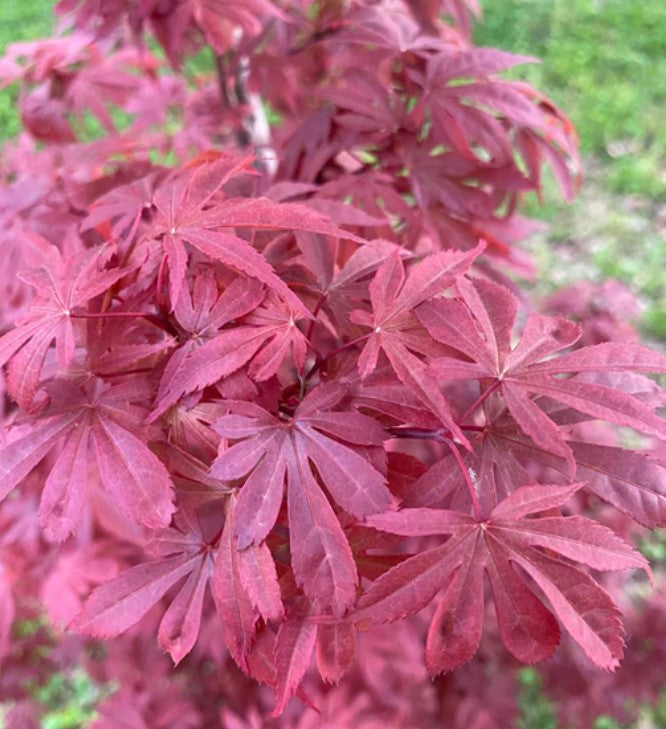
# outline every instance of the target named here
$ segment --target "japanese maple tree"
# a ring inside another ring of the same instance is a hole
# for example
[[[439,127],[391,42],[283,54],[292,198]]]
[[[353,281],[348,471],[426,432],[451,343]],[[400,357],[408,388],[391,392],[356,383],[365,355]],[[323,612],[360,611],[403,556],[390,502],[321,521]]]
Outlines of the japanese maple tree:
[[[547,164],[568,200],[581,179],[575,133],[565,114],[534,88],[499,74],[534,59],[472,45],[470,31],[477,0],[59,0],[56,37],[11,45],[0,62],[0,82],[19,84],[23,134],[3,150],[0,198],[0,390],[0,652],[6,664],[0,692],[11,728],[37,725],[40,709],[21,681],[44,634],[18,639],[11,625],[45,609],[61,634],[53,665],[84,664],[95,679],[117,687],[99,706],[95,727],[312,727],[438,727],[444,714],[457,726],[506,727],[512,719],[515,663],[576,661],[587,678],[620,666],[625,644],[623,581],[609,572],[640,569],[652,580],[649,562],[629,543],[642,527],[666,526],[665,393],[651,375],[666,373],[666,357],[639,344],[622,313],[590,311],[584,288],[539,307],[522,289],[534,269],[520,242],[536,225],[517,211],[523,194],[539,191]],[[580,712],[577,727],[594,720]]]

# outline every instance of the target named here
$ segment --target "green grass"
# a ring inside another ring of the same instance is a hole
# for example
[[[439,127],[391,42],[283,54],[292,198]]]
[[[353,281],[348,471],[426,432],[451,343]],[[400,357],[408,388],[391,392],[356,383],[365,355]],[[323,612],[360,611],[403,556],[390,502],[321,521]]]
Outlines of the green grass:
[[[0,5],[0,54],[4,52],[6,46],[10,43],[25,40],[29,40],[48,35],[53,25],[52,9],[54,4],[51,0],[1,0]]]
[[[536,295],[547,294],[556,288],[583,280],[602,281],[611,277],[622,281],[638,297],[642,312],[639,324],[645,336],[655,344],[666,343],[666,204],[643,196],[622,195],[607,188],[605,166],[591,165],[589,175],[572,206],[559,201],[553,181],[548,181],[545,194],[548,203],[541,209],[533,198],[524,205],[527,215],[545,220],[549,227],[545,232],[533,236],[528,244],[538,268]]]
[[[484,0],[484,22],[476,28],[476,43],[538,56],[543,59],[542,65],[524,66],[513,74],[526,79],[548,94],[570,114],[580,134],[582,151],[608,162],[606,184],[620,193],[638,194],[658,198],[666,193],[666,126],[663,122],[666,91],[666,2],[658,0]]]
[[[547,235],[538,237],[531,243],[538,262],[542,290],[588,278],[616,278],[626,283],[642,299],[641,329],[654,341],[666,342],[666,124],[663,120],[666,104],[666,2],[660,0],[483,0],[484,22],[476,27],[475,42],[543,58],[541,65],[524,65],[512,71],[514,77],[524,78],[559,104],[576,124],[588,173],[578,200],[570,207],[560,202],[552,183],[546,188],[546,206],[540,209],[533,200],[527,202],[526,213],[546,220],[551,226]]]
[[[33,696],[45,709],[45,713],[41,719],[41,729],[81,729],[90,725],[96,714],[95,708],[102,698],[112,691],[110,687],[101,688],[91,679],[83,669],[79,668],[67,673],[53,673],[45,684],[33,688]]]
[[[83,729],[90,726],[96,715],[97,707],[102,700],[118,689],[114,683],[99,684],[90,676],[82,665],[52,671],[46,676],[38,674],[34,677],[28,671],[23,678],[20,686],[36,703],[41,714],[40,725],[43,729]],[[16,620],[12,627],[13,636],[18,641],[32,640],[21,644],[27,666],[42,660],[48,661],[51,652],[57,644],[59,637],[53,630],[46,615],[41,614],[29,619]],[[0,702],[0,729],[5,729],[6,725],[5,716],[12,707],[13,701]]]
[[[53,3],[49,0],[0,0],[0,56],[4,53],[7,45],[14,42],[28,40],[49,35],[53,26],[52,11]],[[0,91],[0,141],[14,136],[20,131],[21,127],[17,106],[18,89],[14,86]]]
[[[516,729],[558,729],[555,706],[543,693],[541,676],[535,668],[529,667],[518,671],[517,677],[521,688],[517,702],[519,715],[516,722]]]
[[[570,725],[563,725],[558,721],[556,706],[547,696],[543,687],[543,680],[537,668],[527,667],[519,670],[517,674],[520,690],[517,701],[518,715],[515,725],[516,729],[571,729]],[[593,725],[593,729],[666,729],[666,691],[662,693],[654,705],[644,704],[629,712],[637,717],[629,724],[621,724],[609,716],[605,715],[598,716]]]

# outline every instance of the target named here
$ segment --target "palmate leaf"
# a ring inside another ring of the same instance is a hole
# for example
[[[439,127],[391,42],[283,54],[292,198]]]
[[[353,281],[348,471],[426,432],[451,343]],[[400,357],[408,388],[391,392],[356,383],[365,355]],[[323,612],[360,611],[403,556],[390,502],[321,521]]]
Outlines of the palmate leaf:
[[[477,379],[500,391],[505,405],[524,433],[543,449],[566,460],[570,476],[576,472],[575,456],[567,442],[567,434],[531,396],[545,396],[587,415],[632,428],[666,440],[666,422],[655,414],[650,407],[632,394],[611,386],[574,377],[560,377],[565,374],[622,372],[630,370],[646,372],[666,372],[666,357],[635,344],[601,344],[585,347],[561,356],[552,356],[575,343],[580,336],[580,328],[564,319],[534,315],[528,318],[519,342],[511,350],[509,336],[515,321],[517,307],[508,291],[499,285],[484,281],[461,279],[458,283],[460,298],[431,300],[418,307],[417,315],[430,334],[438,341],[455,349],[469,359],[461,360],[452,357],[434,358],[427,371],[436,380]]]
[[[87,216],[82,223],[80,229],[82,233],[108,223],[111,224],[111,237],[119,237],[125,233],[133,223],[138,222],[142,213],[150,208],[155,186],[164,178],[166,171],[162,170],[154,170],[145,176],[126,184],[115,187],[105,194],[98,197],[89,208]]]
[[[239,556],[234,543],[234,529],[236,502],[232,497],[227,506],[227,516],[215,560],[215,568],[211,587],[217,611],[221,621],[223,637],[230,653],[241,669],[247,671],[246,657],[254,634],[254,627],[257,616],[247,591],[245,590],[239,569]],[[271,574],[267,569],[263,572],[273,584],[273,591],[277,592],[276,600],[280,607],[275,610],[280,611],[281,605],[277,580],[274,570]]]
[[[653,528],[666,523],[666,466],[648,455],[622,448],[570,440],[568,444],[573,453],[577,468],[576,473],[579,478],[585,479],[585,489],[629,515],[641,524]],[[567,468],[564,460],[534,447],[534,445],[520,434],[509,430],[498,430],[490,437],[495,441],[498,450],[510,449],[518,455],[526,456],[566,475]]]
[[[483,573],[487,574],[492,589],[501,637],[508,650],[521,661],[534,662],[550,656],[560,639],[557,623],[522,575],[524,569],[549,601],[552,611],[593,662],[605,669],[615,668],[622,654],[623,639],[619,611],[607,593],[586,574],[568,563],[569,559],[599,570],[641,568],[649,572],[647,561],[608,529],[582,516],[531,516],[564,504],[581,485],[551,486],[537,484],[519,488],[497,505],[486,521],[479,522],[463,513],[441,509],[417,508],[366,517],[366,522],[378,529],[406,536],[450,535],[443,545],[415,554],[377,579],[360,599],[353,621],[391,622],[419,611],[440,592],[440,600],[428,633],[426,659],[430,672],[435,674],[451,670],[474,657],[482,634],[483,602]]]
[[[356,636],[354,627],[350,622],[340,622],[320,625],[318,630],[316,656],[318,670],[322,678],[329,683],[338,683],[341,679],[352,666],[356,655]]]
[[[225,329],[201,344],[191,341],[180,348],[165,369],[157,396],[155,407],[149,418],[149,422],[153,421],[182,396],[204,388],[230,376],[249,363],[248,374],[255,381],[264,381],[275,375],[289,355],[297,371],[302,370],[307,352],[307,341],[295,323],[301,318],[289,305],[282,302],[273,293],[269,293],[266,302],[259,308],[255,308],[264,295],[262,289],[252,285],[246,291],[242,285],[232,286],[223,294],[229,318],[239,319],[251,309],[251,313],[232,327]]]
[[[57,381],[49,385],[54,401],[51,407],[44,410],[25,428],[26,432],[0,449],[0,497],[4,497],[50,452],[62,444],[45,482],[40,509],[40,521],[54,539],[62,541],[78,526],[88,494],[89,448],[94,447],[99,474],[104,488],[119,509],[133,520],[150,528],[166,527],[175,509],[173,502],[173,484],[166,468],[132,429],[139,429],[146,412],[140,408],[126,404],[133,399],[133,382],[105,389],[99,381],[90,383],[85,391],[65,381]]]
[[[277,716],[281,714],[290,696],[294,694],[301,682],[310,664],[312,655],[317,639],[317,624],[307,613],[307,603],[298,605],[293,614],[279,628],[274,647],[275,684],[277,700],[272,716]]]
[[[196,551],[141,564],[124,571],[117,577],[94,590],[83,610],[74,620],[71,625],[73,629],[97,637],[109,638],[119,635],[134,625],[162,598],[171,587],[184,577],[203,567],[204,557]],[[192,592],[192,584],[188,591]]]
[[[423,353],[428,344],[427,340],[419,336],[413,310],[425,301],[439,294],[451,285],[457,276],[464,274],[484,249],[480,246],[469,252],[447,251],[427,257],[405,278],[404,265],[398,256],[392,256],[379,268],[369,288],[373,314],[359,310],[352,312],[351,319],[356,323],[373,328],[359,359],[358,366],[362,378],[368,376],[376,368],[380,351],[383,350],[399,380],[413,391],[416,396],[432,411],[460,442],[467,443],[467,439],[454,421],[448,404],[424,364],[412,351]]]
[[[73,357],[75,344],[74,329],[71,317],[75,310],[102,293],[128,273],[127,269],[106,270],[103,265],[105,261],[105,252],[99,249],[82,252],[71,261],[65,261],[57,248],[50,247],[41,266],[23,274],[24,279],[35,288],[37,295],[27,316],[17,327],[0,337],[0,367],[9,361],[9,390],[18,403],[26,410],[30,410],[39,383],[44,360],[51,344],[55,339],[57,360],[60,367],[68,366]]]
[[[199,634],[206,588],[210,586],[221,625],[223,638],[231,656],[243,670],[248,670],[246,657],[250,649],[258,614],[250,594],[259,591],[257,577],[240,566],[240,556],[233,543],[234,499],[229,502],[226,520],[217,544],[205,539],[198,526],[183,518],[178,519],[176,525],[155,534],[150,548],[157,559],[131,567],[93,591],[80,614],[72,621],[71,628],[89,635],[108,638],[119,635],[134,625],[178,583],[183,583],[162,616],[158,632],[159,642],[177,664],[192,650]],[[275,570],[265,566],[260,582],[272,594],[270,612],[275,619],[281,616],[282,608]],[[254,557],[265,562],[265,556],[258,550]]]
[[[349,314],[357,307],[357,299],[366,295],[368,286],[367,280],[392,253],[401,254],[400,250],[394,243],[380,239],[369,241],[359,247],[348,257],[341,258],[343,262],[337,261],[344,252],[344,247],[340,242],[329,240],[327,246],[318,235],[298,235],[297,241],[301,254],[302,265],[316,280],[306,279],[308,288],[320,309],[330,316],[338,329],[343,332],[349,325]],[[409,255],[403,251],[402,256]]]
[[[299,693],[299,687],[315,653],[317,667],[321,676],[325,681],[337,683],[352,665],[356,654],[356,629],[353,624],[345,620],[333,622],[321,622],[316,613],[304,598],[300,597],[292,605],[288,615],[279,627],[273,646],[271,672],[273,679],[270,683],[274,686],[276,694],[276,705],[271,716],[278,716],[283,712],[290,697]],[[301,690],[300,697],[308,703]]]
[[[297,580],[314,603],[341,616],[354,600],[358,578],[352,553],[342,528],[313,471],[313,466],[333,499],[347,512],[360,518],[392,508],[393,499],[385,484],[385,477],[352,447],[356,446],[379,447],[383,441],[382,431],[373,420],[360,414],[332,410],[346,396],[346,387],[331,384],[318,386],[304,399],[290,420],[280,420],[256,405],[242,402],[229,403],[230,414],[221,418],[214,426],[217,433],[235,443],[219,454],[210,473],[224,482],[247,477],[239,495],[235,530],[238,548],[242,550],[253,544],[258,545],[267,537],[277,519],[286,485],[292,566]]]
[[[239,161],[223,159],[191,166],[187,172],[178,174],[162,183],[152,198],[158,212],[150,231],[151,236],[162,241],[165,257],[168,262],[171,306],[175,307],[179,297],[188,257],[186,242],[207,257],[220,262],[265,284],[301,315],[310,316],[300,300],[276,274],[270,264],[252,244],[228,230],[237,229],[300,230],[364,242],[354,235],[339,228],[311,209],[297,204],[279,203],[263,198],[227,198],[211,208],[210,203],[225,183],[248,168],[252,158]]]
[[[258,281],[243,277],[236,278],[220,295],[214,277],[205,271],[195,276],[192,293],[182,287],[173,314],[179,333],[179,345],[170,355],[161,378],[156,398],[156,406],[148,421],[153,421],[178,399],[181,395],[214,382],[221,377],[231,373],[247,361],[241,357],[237,357],[226,368],[220,361],[220,351],[216,352],[217,360],[214,364],[209,362],[211,374],[196,375],[199,371],[196,365],[198,348],[207,346],[210,351],[224,326],[233,320],[239,319],[257,307],[265,297],[265,290]],[[203,361],[212,359],[209,354],[202,357]],[[217,376],[216,369],[222,373]],[[194,374],[194,382],[190,384]]]
[[[256,35],[261,31],[264,18],[284,18],[278,7],[267,0],[241,0],[232,4],[227,3],[220,0],[195,0],[190,4],[191,12],[191,19],[201,30],[205,36],[207,41],[217,53],[222,54],[231,49],[235,41],[235,35],[239,26],[246,33],[250,35]]]

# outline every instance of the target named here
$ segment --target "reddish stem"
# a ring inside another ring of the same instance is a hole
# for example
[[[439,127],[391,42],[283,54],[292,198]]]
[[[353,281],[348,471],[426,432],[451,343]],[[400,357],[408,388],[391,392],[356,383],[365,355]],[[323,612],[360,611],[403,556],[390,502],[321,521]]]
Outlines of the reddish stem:
[[[388,431],[393,437],[400,438],[407,438],[421,440],[427,440],[446,443],[453,455],[462,474],[470,494],[475,518],[480,521],[481,515],[481,509],[475,487],[471,480],[468,470],[455,444],[452,439],[450,431],[444,429],[432,430],[417,428],[389,428]],[[480,428],[476,428],[472,426],[474,429],[483,430]]]
[[[70,318],[77,319],[93,319],[116,318],[142,318],[148,322],[161,329],[172,336],[173,332],[170,328],[168,323],[164,319],[157,315],[143,312],[100,312],[94,313],[85,312],[87,313],[70,314]]]
[[[113,372],[97,372],[96,375],[102,378],[110,378],[114,377],[127,376],[137,374],[142,374],[151,372],[153,368],[137,368],[128,370]]]
[[[165,255],[162,259],[158,272],[156,284],[156,297],[158,310],[168,312],[168,303],[164,291],[164,282],[166,274],[165,272],[167,264],[167,256]]]
[[[389,428],[388,431],[394,438],[403,438],[421,440],[428,440],[440,442],[451,435],[449,431],[444,429],[432,430],[417,428],[407,428],[398,427],[394,428]]]
[[[308,341],[311,339],[313,333],[314,327],[317,322],[316,318],[324,303],[327,297],[327,293],[323,292],[319,297],[316,303],[312,312],[313,319],[310,322],[305,336]]]
[[[221,538],[224,528],[224,524],[223,524],[213,538],[207,542],[205,543],[209,546],[213,548],[215,547]],[[226,524],[226,519],[225,522]]]
[[[398,427],[387,428],[389,433],[392,437],[399,438],[436,441],[441,442],[445,439],[450,439],[452,436],[451,432],[446,429],[436,429],[436,430],[420,428]],[[485,426],[460,426],[462,430],[472,432],[484,432]]]
[[[121,269],[125,266],[129,260],[134,249],[137,241],[135,237],[141,218],[142,210],[138,210],[125,240],[129,244],[120,264]],[[101,306],[101,311],[106,311],[111,304],[113,298],[117,292],[120,282],[116,281],[105,293]],[[101,321],[99,326],[101,327]]]
[[[469,472],[455,444],[450,439],[446,439],[445,441],[452,453],[460,469],[467,486],[472,502],[475,519],[476,518],[479,522],[481,518],[481,509],[476,489],[470,478]]]
[[[501,380],[497,379],[484,391],[481,394],[477,399],[465,412],[460,419],[460,423],[464,423],[476,410],[501,384]]]
[[[346,343],[340,346],[322,358],[317,360],[303,378],[305,382],[310,379],[313,374],[314,374],[327,362],[343,351],[352,347],[366,340],[371,336],[372,331]]]
[[[126,317],[139,317],[154,316],[143,312],[88,312],[84,313],[71,313],[70,318],[91,319],[103,318]]]

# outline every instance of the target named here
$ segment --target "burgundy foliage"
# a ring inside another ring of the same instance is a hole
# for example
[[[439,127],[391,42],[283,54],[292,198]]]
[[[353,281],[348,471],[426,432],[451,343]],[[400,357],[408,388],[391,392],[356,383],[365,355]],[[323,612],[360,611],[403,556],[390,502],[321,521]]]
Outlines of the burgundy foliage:
[[[590,727],[596,711],[625,711],[603,703],[611,688],[625,695],[632,669],[620,666],[629,629],[628,666],[641,664],[633,648],[651,621],[665,623],[663,592],[648,600],[645,621],[632,616],[619,578],[599,572],[651,568],[628,541],[646,527],[666,526],[666,423],[658,413],[666,398],[651,373],[666,373],[666,357],[635,343],[631,294],[584,285],[551,298],[537,314],[519,288],[533,267],[519,246],[535,225],[516,211],[522,194],[540,190],[543,165],[548,165],[568,199],[579,183],[575,132],[562,112],[532,87],[497,75],[532,58],[472,46],[469,34],[476,0],[233,0],[61,0],[58,37],[10,46],[0,62],[1,83],[19,83],[24,135],[3,150],[0,197],[0,359],[3,395],[0,446],[0,650],[4,660],[0,700],[13,703],[8,726],[37,726],[40,711],[23,679],[83,663],[94,679],[117,687],[100,705],[95,727],[181,728],[435,727],[447,715],[453,727],[507,727],[515,714],[515,667],[543,660],[555,692],[572,701],[566,718],[578,727]],[[62,636],[12,634],[12,624],[38,615],[40,601]],[[645,684],[640,698],[651,699],[661,686]]]

